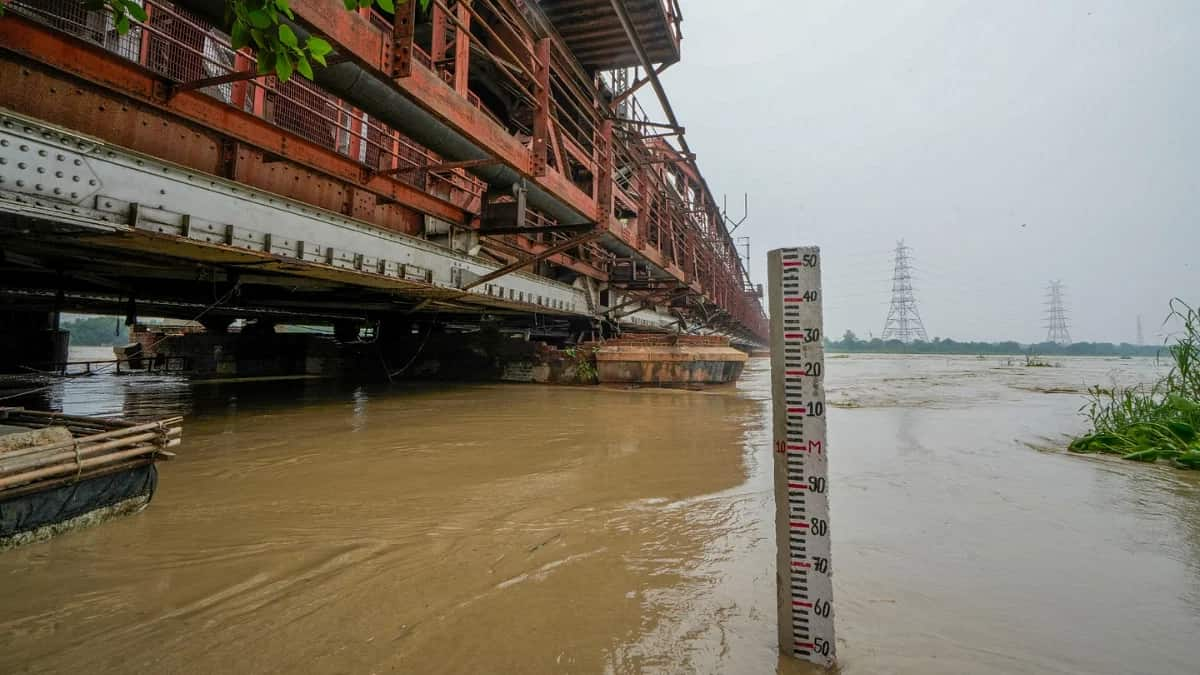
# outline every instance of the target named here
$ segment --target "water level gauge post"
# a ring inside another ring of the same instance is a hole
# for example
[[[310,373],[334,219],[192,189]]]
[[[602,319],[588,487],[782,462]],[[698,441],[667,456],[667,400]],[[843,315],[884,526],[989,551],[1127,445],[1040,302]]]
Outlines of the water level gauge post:
[[[774,249],[768,255],[773,413],[774,492],[776,505],[778,622],[780,653],[828,667],[836,663],[831,560],[824,374],[823,323],[819,247]]]

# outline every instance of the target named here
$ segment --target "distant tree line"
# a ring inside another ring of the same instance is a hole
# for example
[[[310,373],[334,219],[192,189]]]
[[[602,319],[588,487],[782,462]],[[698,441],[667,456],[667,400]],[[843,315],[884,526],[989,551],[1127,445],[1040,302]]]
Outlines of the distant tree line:
[[[898,340],[860,339],[851,331],[847,330],[840,340],[825,339],[826,351],[845,353],[1004,355],[1034,354],[1044,356],[1155,356],[1164,350],[1161,346],[1134,345],[1129,343],[1081,342],[1064,345],[1048,342],[1029,344],[1022,344],[1015,341],[989,342],[961,342],[951,339],[935,338],[930,341],[919,341],[904,343]]]
[[[59,327],[70,332],[70,344],[78,346],[104,346],[118,344],[124,344],[128,342],[128,330],[121,318],[114,316],[90,316],[62,322]]]

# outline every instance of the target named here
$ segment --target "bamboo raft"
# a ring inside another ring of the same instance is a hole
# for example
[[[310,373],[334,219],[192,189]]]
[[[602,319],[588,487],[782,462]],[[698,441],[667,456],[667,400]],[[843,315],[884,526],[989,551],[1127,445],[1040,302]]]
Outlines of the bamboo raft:
[[[140,423],[0,407],[0,549],[46,538],[64,530],[104,520],[113,515],[139,510],[149,503],[156,483],[155,461],[174,457],[168,449],[181,443],[181,416]]]

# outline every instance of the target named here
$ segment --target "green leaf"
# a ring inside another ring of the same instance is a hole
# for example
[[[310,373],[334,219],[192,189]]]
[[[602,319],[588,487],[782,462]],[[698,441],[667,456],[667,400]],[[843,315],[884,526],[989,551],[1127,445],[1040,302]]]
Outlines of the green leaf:
[[[309,51],[314,57],[318,56],[323,57],[333,51],[331,45],[325,40],[319,37],[311,36],[307,39],[306,44]]]
[[[125,6],[131,16],[138,22],[143,22],[147,21],[148,16],[143,7],[132,0],[125,0]]]
[[[307,79],[312,80],[314,76],[312,68],[307,58],[302,55],[297,58],[296,65],[296,70]]]
[[[311,59],[316,62],[322,66],[326,66],[328,65],[324,56],[325,55],[311,54]]]
[[[270,27],[273,23],[269,14],[265,10],[257,9],[248,12],[247,17],[253,26],[260,29],[265,29]]]
[[[295,18],[294,14],[290,8],[289,0],[274,0],[274,3],[277,9],[285,14],[290,20]]]
[[[273,72],[275,68],[275,55],[273,52],[265,51],[260,51],[257,56],[257,70],[258,74],[267,74]]]
[[[116,17],[115,24],[118,34],[123,35],[127,33],[130,27],[128,15],[123,13]]]
[[[259,50],[266,50],[268,45],[265,34],[260,29],[252,28],[249,32],[252,40]]]
[[[347,11],[352,11],[358,8],[358,4],[357,0],[343,0],[344,6]]]
[[[285,24],[280,24],[278,27],[278,34],[280,42],[286,46],[294,48],[298,46],[298,41],[297,37],[291,28]]]
[[[275,73],[281,82],[287,82],[291,77],[293,73],[293,65],[290,60],[286,55],[280,55],[280,58],[277,58],[275,64]]]
[[[387,13],[395,14],[395,8],[393,0],[376,0],[376,4]]]
[[[234,50],[238,50],[246,46],[249,42],[250,36],[250,32],[245,23],[238,19],[234,21],[231,30],[231,45]]]

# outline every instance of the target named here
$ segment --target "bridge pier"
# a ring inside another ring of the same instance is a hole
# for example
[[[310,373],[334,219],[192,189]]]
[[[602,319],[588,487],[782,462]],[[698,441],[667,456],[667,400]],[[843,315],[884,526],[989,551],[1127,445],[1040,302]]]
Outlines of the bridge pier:
[[[170,335],[153,329],[136,332],[130,337],[141,344],[146,358],[182,359],[187,365],[187,369],[198,378],[246,378],[300,376],[338,376],[341,372],[341,364],[336,344],[327,337],[295,333],[275,333],[273,322],[260,320],[248,323],[241,332],[229,332],[226,324],[217,321],[216,330]]]
[[[598,379],[600,383],[642,386],[684,387],[723,384],[735,381],[740,375],[748,358],[746,353],[731,346],[728,339],[720,336],[678,336],[647,334],[628,334],[599,346],[595,354]]]
[[[22,311],[0,310],[0,373],[29,373],[28,367],[50,370],[52,364],[67,361],[69,332],[59,329],[59,313],[54,311]]]
[[[487,323],[472,328],[426,316],[391,315],[375,323],[373,332],[359,334],[364,322],[337,322],[332,334],[276,332],[273,321],[260,319],[248,323],[238,332],[190,329],[180,334],[153,328],[137,330],[131,338],[141,344],[146,358],[184,361],[192,375],[199,379],[310,377],[344,378],[355,381],[396,381],[410,379],[454,381],[516,381],[561,384],[594,384],[594,368],[581,362],[591,360],[592,351],[556,347],[566,340],[565,328],[554,335],[538,334],[518,328]]]
[[[429,379],[463,381],[511,381],[559,384],[591,384],[586,370],[579,374],[573,360],[566,352],[550,343],[487,324],[472,332],[451,332],[445,325],[427,321],[413,322],[399,318],[382,322],[377,343],[348,347],[357,357],[352,359],[347,353],[347,370],[364,376],[385,367],[388,379]]]

